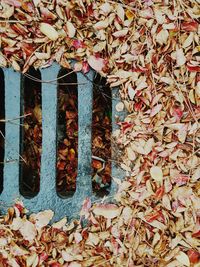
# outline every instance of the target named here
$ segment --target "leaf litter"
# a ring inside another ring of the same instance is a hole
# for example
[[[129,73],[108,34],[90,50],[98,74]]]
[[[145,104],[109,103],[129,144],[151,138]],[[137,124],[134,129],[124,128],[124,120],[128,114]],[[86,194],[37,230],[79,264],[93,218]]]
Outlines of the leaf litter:
[[[51,214],[45,214],[28,217],[22,203],[16,203],[14,207],[9,208],[7,215],[1,217],[0,233],[0,261],[2,266],[129,266],[165,266],[169,267],[182,266],[199,266],[200,262],[200,140],[199,116],[200,94],[200,56],[199,37],[200,29],[199,22],[200,10],[199,1],[192,0],[158,1],[149,0],[139,1],[55,1],[51,2],[39,0],[35,1],[2,0],[0,6],[1,45],[0,62],[1,67],[11,66],[17,71],[26,72],[31,65],[36,68],[50,66],[54,60],[64,67],[69,67],[71,59],[78,60],[76,67],[86,73],[91,67],[105,77],[110,87],[120,86],[121,103],[116,108],[120,111],[125,107],[129,113],[124,121],[118,122],[119,128],[113,135],[114,140],[123,151],[121,158],[121,167],[126,170],[126,178],[123,182],[113,177],[114,182],[118,183],[118,190],[114,197],[117,204],[92,204],[89,198],[84,201],[80,219],[68,223],[64,220],[56,223],[57,227],[49,226],[49,219]],[[85,217],[89,224],[83,228],[82,221]]]

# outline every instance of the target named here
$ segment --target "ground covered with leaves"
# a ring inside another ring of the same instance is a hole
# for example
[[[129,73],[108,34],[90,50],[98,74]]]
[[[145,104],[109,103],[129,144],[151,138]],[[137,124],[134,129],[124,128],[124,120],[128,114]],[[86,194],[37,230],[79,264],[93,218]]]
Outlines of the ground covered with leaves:
[[[46,211],[27,217],[22,203],[18,202],[1,220],[0,231],[0,261],[2,266],[64,266],[68,267],[91,266],[165,266],[169,267],[188,266],[200,266],[200,128],[199,124],[200,114],[200,64],[199,27],[200,7],[199,0],[160,0],[110,1],[72,0],[40,1],[2,0],[0,4],[0,23],[1,39],[0,66],[11,66],[18,71],[26,72],[30,66],[39,67],[48,67],[55,61],[69,69],[71,59],[77,59],[74,69],[86,73],[90,67],[104,76],[111,87],[120,86],[121,102],[115,107],[119,112],[126,108],[130,114],[119,125],[119,129],[114,132],[113,137],[118,145],[124,152],[121,159],[121,166],[126,172],[127,179],[121,181],[116,177],[112,177],[114,182],[118,184],[118,191],[115,196],[116,204],[95,204],[86,199],[81,210],[80,219],[67,225],[66,218],[50,227],[48,224],[53,215],[53,211]],[[83,218],[89,222],[86,227],[82,225]]]

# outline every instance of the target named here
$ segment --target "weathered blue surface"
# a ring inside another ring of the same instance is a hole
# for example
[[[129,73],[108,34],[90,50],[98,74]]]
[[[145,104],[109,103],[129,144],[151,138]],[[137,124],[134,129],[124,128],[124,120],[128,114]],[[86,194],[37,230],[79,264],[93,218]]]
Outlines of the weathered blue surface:
[[[78,175],[76,185],[76,191],[72,197],[65,198],[61,198],[57,195],[55,178],[56,174],[56,151],[57,97],[57,85],[52,83],[42,83],[42,150],[41,167],[40,190],[37,196],[31,199],[27,199],[19,195],[19,145],[20,120],[15,120],[16,125],[7,121],[6,126],[5,162],[7,161],[4,168],[4,188],[0,197],[0,201],[5,203],[5,207],[12,205],[16,198],[20,198],[31,212],[37,212],[46,209],[52,209],[55,213],[54,221],[66,215],[69,219],[78,215],[83,200],[88,196],[92,198],[92,200],[96,200],[96,197],[92,196],[91,161],[92,156],[91,147],[92,102],[93,90],[93,84],[89,81],[93,80],[94,72],[90,71],[86,77],[81,73],[77,73],[78,89],[78,112],[79,110],[78,125],[79,129],[78,134]],[[20,118],[20,82],[21,78],[19,74],[10,69],[4,69],[5,79],[5,93],[6,119]],[[56,79],[60,68],[56,63],[49,68],[41,70],[42,80],[47,81]],[[113,130],[116,130],[115,119],[115,106],[117,102],[117,89],[113,89]],[[122,171],[113,162],[112,176],[119,178],[123,176]],[[111,195],[115,192],[116,188],[115,183],[111,183]]]
[[[15,198],[19,197],[19,144],[20,120],[16,120],[14,121],[8,121],[5,126],[5,133],[6,137],[5,144],[5,158],[4,171],[3,186],[4,188],[2,194],[0,195],[0,199],[6,206],[12,204]],[[6,107],[5,112],[6,120],[17,118],[19,118],[20,114],[20,78],[21,80],[20,74],[15,72],[11,69],[4,69],[5,89],[5,105]]]

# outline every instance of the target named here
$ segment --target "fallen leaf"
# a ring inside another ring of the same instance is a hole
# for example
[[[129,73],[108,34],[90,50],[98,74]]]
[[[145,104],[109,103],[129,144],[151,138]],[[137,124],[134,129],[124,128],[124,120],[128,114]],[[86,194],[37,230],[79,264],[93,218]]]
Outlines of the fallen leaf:
[[[185,64],[186,62],[186,57],[185,56],[182,48],[181,48],[177,50],[176,54],[177,66],[181,66]]]
[[[98,216],[102,216],[108,219],[112,219],[116,217],[121,213],[121,209],[115,205],[113,204],[101,204],[94,207],[93,212],[94,214]]]
[[[99,72],[102,71],[102,70],[105,66],[105,60],[102,58],[96,58],[96,57],[91,55],[91,56],[88,57],[88,62],[91,67],[95,70]]]
[[[156,41],[161,45],[166,44],[169,36],[169,34],[167,30],[162,29],[156,36]]]
[[[40,22],[40,31],[51,40],[54,41],[56,41],[57,40],[59,36],[57,31],[55,30],[53,26],[47,23],[42,22],[41,24]]]
[[[153,179],[158,182],[162,182],[163,180],[163,174],[162,169],[158,166],[152,166],[150,170],[150,174]]]
[[[66,22],[67,33],[70,38],[73,38],[75,36],[76,30],[76,29],[73,24],[69,21]]]
[[[187,255],[188,254],[183,253],[185,252],[180,251],[178,254],[177,256],[176,254],[176,259],[182,264],[185,266],[190,266],[190,261]]]

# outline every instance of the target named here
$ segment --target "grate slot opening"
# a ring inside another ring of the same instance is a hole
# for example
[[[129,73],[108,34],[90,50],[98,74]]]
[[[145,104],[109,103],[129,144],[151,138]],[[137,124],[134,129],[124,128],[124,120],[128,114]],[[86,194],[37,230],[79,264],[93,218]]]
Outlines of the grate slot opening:
[[[94,79],[93,92],[93,103],[92,126],[92,156],[93,154],[92,163],[92,182],[93,192],[100,197],[102,197],[109,194],[110,190],[111,182],[111,148],[112,126],[112,98],[110,86],[106,85],[106,79],[102,77],[98,74],[96,74]]]
[[[4,147],[5,143],[4,139],[5,133],[5,122],[1,121],[0,122],[0,194],[3,190],[3,178],[4,160]],[[4,78],[4,74],[2,69],[0,69],[0,120],[4,120],[5,118],[5,89]]]
[[[62,68],[58,75],[58,87],[57,91],[58,96],[57,113],[57,165],[56,182],[56,186],[57,192],[60,197],[68,197],[73,195],[76,189],[76,182],[78,167],[78,98],[77,77],[76,73],[72,72],[71,70]]]
[[[27,198],[31,198],[35,196],[39,193],[41,161],[42,145],[42,100],[41,83],[35,79],[41,80],[41,74],[39,70],[35,70],[34,68],[30,68],[28,74],[30,75],[29,77],[25,76],[22,78],[21,95],[21,117],[20,146],[20,154],[23,159],[20,163],[20,170],[19,187],[21,195]]]

